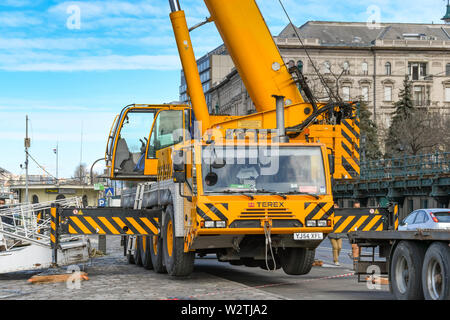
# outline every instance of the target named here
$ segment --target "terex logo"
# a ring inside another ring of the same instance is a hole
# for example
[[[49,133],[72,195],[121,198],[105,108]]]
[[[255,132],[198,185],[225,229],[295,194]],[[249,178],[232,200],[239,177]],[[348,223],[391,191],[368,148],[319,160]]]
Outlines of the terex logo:
[[[256,208],[254,207],[263,208],[284,208],[284,203],[282,202],[257,202],[255,203],[249,203],[249,208]]]

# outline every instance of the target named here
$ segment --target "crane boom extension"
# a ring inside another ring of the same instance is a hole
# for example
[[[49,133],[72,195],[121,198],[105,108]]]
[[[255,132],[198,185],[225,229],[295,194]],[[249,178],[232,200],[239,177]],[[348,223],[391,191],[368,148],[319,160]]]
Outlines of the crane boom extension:
[[[304,101],[285,64],[260,11],[254,0],[204,0],[205,3],[231,57],[241,77],[258,112],[269,111],[275,109],[273,95],[284,96],[286,100],[286,105],[302,103]],[[303,121],[306,117],[299,116],[299,122]]]

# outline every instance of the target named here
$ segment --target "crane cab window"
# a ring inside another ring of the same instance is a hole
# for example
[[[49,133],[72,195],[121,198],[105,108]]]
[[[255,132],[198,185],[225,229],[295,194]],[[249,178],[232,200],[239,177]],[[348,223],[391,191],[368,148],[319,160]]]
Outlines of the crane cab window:
[[[143,172],[142,159],[144,157],[147,146],[148,135],[155,116],[155,110],[144,110],[136,109],[128,112],[123,120],[119,135],[117,137],[114,168],[116,173],[139,174]]]
[[[159,112],[156,119],[152,130],[147,157],[148,159],[156,158],[156,153],[157,151],[171,146],[179,143],[183,141],[183,110],[164,110]]]

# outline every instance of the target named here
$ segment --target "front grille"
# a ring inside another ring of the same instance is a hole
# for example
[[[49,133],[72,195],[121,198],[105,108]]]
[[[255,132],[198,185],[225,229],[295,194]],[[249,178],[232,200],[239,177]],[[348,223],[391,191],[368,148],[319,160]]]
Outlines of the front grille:
[[[246,209],[245,211],[241,212],[240,218],[256,218],[275,217],[289,217],[293,215],[293,213],[283,208],[268,208],[266,209]]]

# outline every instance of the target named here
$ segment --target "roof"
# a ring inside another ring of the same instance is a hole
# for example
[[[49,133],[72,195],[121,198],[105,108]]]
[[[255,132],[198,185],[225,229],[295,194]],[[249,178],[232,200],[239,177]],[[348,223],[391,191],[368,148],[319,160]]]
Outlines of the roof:
[[[94,185],[74,185],[66,184],[62,185],[48,184],[33,184],[28,186],[29,189],[59,189],[63,190],[68,189],[94,189]],[[20,189],[24,189],[27,187],[24,185],[13,185],[9,188],[15,190]]]
[[[440,24],[421,24],[399,23],[380,23],[378,28],[370,28],[367,23],[359,22],[338,22],[316,21],[310,21],[297,28],[298,33],[302,39],[319,39],[321,45],[372,46],[376,40],[399,40],[415,38],[422,40],[431,40],[450,41],[450,25]],[[281,39],[296,38],[297,36],[292,25],[288,25],[277,37]]]

